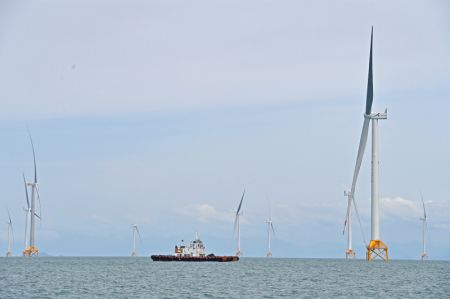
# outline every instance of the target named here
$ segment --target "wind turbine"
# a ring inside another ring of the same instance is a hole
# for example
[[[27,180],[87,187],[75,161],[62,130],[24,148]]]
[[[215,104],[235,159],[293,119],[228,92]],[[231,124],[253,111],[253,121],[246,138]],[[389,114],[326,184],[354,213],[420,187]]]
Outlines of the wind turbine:
[[[267,257],[272,257],[271,242],[271,237],[272,233],[275,234],[274,228],[273,226],[273,222],[271,218],[271,214],[269,209],[269,218],[266,222],[268,226],[267,228],[268,240],[268,246]]]
[[[23,254],[25,256],[36,256],[39,254],[39,250],[35,245],[35,234],[36,218],[41,218],[36,212],[36,198],[40,201],[38,186],[37,173],[36,160],[34,146],[32,138],[30,132],[29,135],[33,154],[34,170],[34,181],[30,183],[25,184],[31,187],[31,203],[29,208],[30,222],[29,246],[24,249]],[[26,191],[27,195],[28,198],[28,191]]]
[[[347,209],[346,220],[346,224],[350,221],[351,203],[355,204],[354,196],[357,179],[360,169],[367,141],[370,121],[372,121],[372,158],[371,181],[371,240],[367,248],[366,258],[370,261],[378,257],[386,261],[389,259],[387,245],[381,240],[380,235],[379,183],[379,149],[378,120],[387,119],[387,110],[383,113],[372,113],[373,93],[372,51],[373,39],[373,28],[372,26],[370,49],[370,53],[368,79],[366,107],[363,126],[353,178],[351,189],[347,195],[349,199]],[[350,246],[351,244],[351,232],[350,234]]]
[[[9,211],[8,212],[9,221],[7,222],[8,226],[8,246],[6,254],[6,257],[8,257],[12,256],[12,246],[14,242],[13,227],[11,217]]]
[[[137,224],[133,224],[132,227],[133,234],[132,245],[132,249],[131,256],[137,256],[136,247],[136,233],[139,237],[139,238],[141,241],[142,242],[141,236],[139,232]]]
[[[236,209],[234,228],[234,233],[238,232],[237,233],[237,247],[236,256],[241,256],[242,252],[241,253],[240,242],[240,216],[242,215],[241,210],[243,201],[245,194],[245,189],[244,189],[239,205],[237,211]]]
[[[422,250],[421,257],[422,261],[428,258],[428,255],[426,251],[426,236],[427,218],[425,206],[422,194],[421,195],[421,199],[423,207],[423,217],[419,219],[422,221]]]

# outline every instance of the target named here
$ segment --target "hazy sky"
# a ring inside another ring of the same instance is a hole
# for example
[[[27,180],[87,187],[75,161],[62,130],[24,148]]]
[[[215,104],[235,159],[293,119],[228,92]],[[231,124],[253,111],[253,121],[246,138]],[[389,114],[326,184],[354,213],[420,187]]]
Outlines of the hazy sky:
[[[25,196],[21,176],[22,171],[32,179],[32,157],[26,127],[30,128],[35,141],[43,218],[37,229],[37,244],[41,251],[54,255],[130,255],[131,249],[132,223],[139,225],[144,241],[137,246],[139,254],[169,253],[180,239],[190,240],[197,231],[211,253],[234,254],[233,215],[244,187],[248,191],[243,205],[242,232],[242,250],[245,256],[264,256],[266,249],[266,225],[270,201],[276,234],[273,246],[274,256],[307,257],[343,257],[346,243],[342,230],[346,206],[343,190],[350,185],[362,126],[367,82],[370,30],[374,25],[374,111],[388,110],[388,120],[380,122],[382,220],[381,237],[390,247],[392,258],[419,258],[421,234],[419,194],[423,192],[429,211],[429,258],[450,259],[450,196],[449,192],[450,146],[450,5],[448,1],[218,1],[114,1],[12,1],[0,0],[0,216],[0,250],[6,250],[7,208],[12,212],[15,232],[15,255],[23,250]],[[356,196],[361,213],[366,240],[370,240],[370,142],[364,160]],[[354,241],[357,256],[362,258],[365,251],[360,231],[355,220]]]

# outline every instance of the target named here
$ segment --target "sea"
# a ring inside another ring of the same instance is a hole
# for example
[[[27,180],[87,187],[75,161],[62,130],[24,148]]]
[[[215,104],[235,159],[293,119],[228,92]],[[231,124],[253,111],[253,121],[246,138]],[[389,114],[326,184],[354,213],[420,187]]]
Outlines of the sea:
[[[0,298],[450,298],[450,261],[413,261],[393,260],[389,262],[356,260],[332,259],[243,258],[238,262],[224,263],[154,262],[148,257],[40,257],[34,258],[13,257],[0,259]]]

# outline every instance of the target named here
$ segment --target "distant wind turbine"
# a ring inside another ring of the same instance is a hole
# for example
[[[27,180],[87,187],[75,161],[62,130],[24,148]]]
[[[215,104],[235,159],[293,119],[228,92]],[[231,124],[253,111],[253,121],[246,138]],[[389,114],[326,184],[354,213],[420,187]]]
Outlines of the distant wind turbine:
[[[272,233],[274,235],[275,233],[273,225],[273,222],[271,218],[271,213],[269,208],[269,217],[267,221],[266,222],[268,226],[267,229],[267,240],[268,246],[267,257],[272,257],[271,242],[271,237]]]
[[[142,243],[142,241],[141,237],[137,224],[133,224],[132,227],[133,234],[132,245],[132,249],[131,256],[137,256],[136,245],[136,235],[138,235],[138,236]]]
[[[9,212],[8,210],[8,215],[9,221],[7,222],[8,226],[8,231],[7,229],[8,235],[7,233],[8,239],[8,246],[6,254],[6,257],[8,257],[12,256],[12,248],[14,241],[13,229],[13,225],[11,217]]]
[[[425,206],[422,194],[421,195],[421,199],[423,207],[423,217],[419,219],[422,221],[422,250],[421,257],[422,261],[428,258],[428,255],[426,251],[426,234],[427,222],[427,218]]]
[[[243,201],[245,194],[245,189],[244,189],[239,205],[236,211],[235,218],[234,229],[234,233],[238,232],[237,233],[237,247],[236,256],[241,256],[242,252],[241,253],[240,240],[240,216],[242,215],[241,210]]]
[[[35,229],[36,225],[35,223],[37,218],[41,219],[41,216],[36,213],[36,199],[38,200],[40,206],[40,198],[38,188],[37,171],[35,151],[33,142],[30,132],[29,136],[33,154],[34,170],[34,181],[30,183],[25,184],[31,187],[31,203],[29,207],[30,224],[29,239],[29,246],[27,246],[23,252],[23,256],[36,256],[40,253],[38,249],[35,245]],[[28,200],[28,191],[26,191],[27,195]]]

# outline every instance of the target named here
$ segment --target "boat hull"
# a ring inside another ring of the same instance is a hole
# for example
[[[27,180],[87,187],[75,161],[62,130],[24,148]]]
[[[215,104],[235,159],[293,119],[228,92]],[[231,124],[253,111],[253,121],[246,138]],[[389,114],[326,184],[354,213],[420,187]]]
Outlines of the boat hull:
[[[187,257],[182,256],[182,257],[170,255],[152,255],[151,258],[154,261],[159,261],[172,262],[170,261],[179,262],[235,262],[239,260],[239,256],[216,256],[194,257]]]

